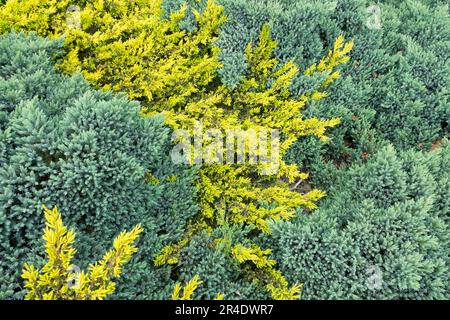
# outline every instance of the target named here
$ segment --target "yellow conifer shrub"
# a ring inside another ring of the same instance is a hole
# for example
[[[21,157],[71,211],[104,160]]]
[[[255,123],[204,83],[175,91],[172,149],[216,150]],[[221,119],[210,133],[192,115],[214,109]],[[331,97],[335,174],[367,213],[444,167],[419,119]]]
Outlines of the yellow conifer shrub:
[[[45,249],[48,261],[40,271],[25,262],[22,277],[25,281],[25,287],[28,291],[24,299],[29,300],[94,300],[103,299],[115,291],[115,284],[113,279],[120,276],[123,265],[129,261],[134,253],[138,251],[134,244],[139,235],[144,230],[138,225],[129,232],[122,231],[113,242],[113,248],[107,252],[101,260],[89,266],[89,272],[77,272],[76,268],[71,262],[76,250],[72,247],[75,240],[75,232],[63,225],[62,219],[56,207],[51,210],[44,207],[46,226],[44,233]]]
[[[174,300],[191,300],[194,293],[197,289],[199,285],[203,283],[200,279],[199,275],[195,275],[191,280],[187,282],[183,289],[183,293],[181,295],[181,292],[182,288],[180,283],[179,282],[175,283],[174,289],[173,290],[171,299]],[[225,295],[221,293],[217,293],[216,298],[215,296],[214,300],[223,300]]]
[[[190,32],[181,28],[179,23],[185,16],[186,6],[164,18],[161,0],[91,0],[79,9],[79,24],[68,23],[67,11],[70,1],[43,0],[39,1],[9,0],[0,11],[0,32],[14,28],[33,31],[49,37],[65,36],[67,54],[59,66],[66,72],[81,71],[86,78],[101,89],[126,92],[129,97],[141,101],[143,117],[161,113],[165,114],[167,123],[174,129],[184,129],[193,134],[200,119],[202,133],[208,130],[253,130],[257,132],[265,130],[278,130],[282,136],[270,148],[279,150],[277,169],[267,175],[267,164],[256,163],[232,164],[202,163],[198,184],[200,213],[189,225],[186,234],[179,242],[166,246],[155,259],[155,265],[180,263],[180,252],[196,234],[202,231],[210,232],[226,223],[248,225],[264,233],[269,232],[267,221],[292,218],[299,206],[314,209],[317,201],[326,193],[315,189],[305,193],[298,192],[296,186],[309,176],[295,166],[284,163],[282,159],[287,150],[297,139],[310,135],[326,140],[326,129],[339,123],[338,119],[325,120],[314,118],[304,119],[300,113],[310,100],[322,100],[326,95],[325,89],[339,76],[338,66],[348,60],[352,45],[340,36],[327,56],[306,70],[301,70],[291,61],[281,65],[272,55],[277,43],[271,37],[268,25],[264,25],[256,45],[249,43],[245,51],[248,70],[236,88],[229,88],[221,83],[218,71],[221,67],[218,49],[215,45],[221,25],[225,22],[223,7],[209,0],[203,12],[194,11],[197,27]],[[288,287],[287,282],[275,267],[276,263],[268,258],[270,251],[256,246],[246,247],[242,245],[232,249],[229,254],[240,262],[251,279],[264,285],[274,298],[291,299],[299,297],[300,286]],[[307,93],[299,97],[292,97],[290,90],[294,77],[300,73],[309,76],[325,72],[327,76],[317,91]],[[203,151],[212,145],[204,144]],[[195,156],[190,161],[195,162]]]
[[[183,293],[181,295],[181,290],[182,288],[180,283],[178,282],[175,284],[172,295],[172,300],[190,300],[193,294],[198,287],[202,282],[197,274],[191,280],[187,282],[183,289]]]
[[[219,64],[216,58],[219,49],[212,46],[218,34],[219,27],[226,20],[222,14],[223,8],[210,1],[204,13],[195,12],[198,25],[194,32],[188,32],[180,28],[180,22],[185,16],[187,5],[183,6],[179,12],[172,13],[168,19],[163,18],[162,0],[142,0],[138,1],[118,0],[91,0],[78,2],[86,4],[77,8],[78,12],[70,12],[74,2],[70,0],[34,0],[30,1],[20,0],[8,0],[0,10],[0,33],[13,29],[37,32],[41,35],[53,38],[65,36],[67,54],[60,66],[65,72],[81,71],[84,77],[103,89],[126,92],[131,99],[136,99],[151,104],[164,101],[171,106],[181,103],[191,95],[198,92],[211,81]],[[79,19],[79,25],[70,21]]]
[[[300,71],[292,61],[280,66],[272,56],[276,43],[270,36],[269,25],[264,25],[256,47],[249,44],[245,52],[249,68],[247,75],[236,88],[232,89],[216,82],[215,89],[202,92],[179,105],[171,107],[163,101],[159,106],[143,110],[144,114],[165,113],[173,127],[187,129],[195,135],[195,119],[202,119],[203,130],[218,129],[222,132],[227,129],[260,131],[268,128],[279,130],[283,136],[282,140],[277,141],[280,154],[278,171],[268,175],[264,170],[267,165],[262,163],[237,165],[229,164],[202,164],[198,185],[200,192],[201,215],[191,226],[185,237],[178,243],[167,246],[155,260],[156,264],[176,264],[181,250],[199,230],[211,231],[225,222],[251,225],[262,232],[269,232],[267,221],[283,219],[287,220],[294,216],[297,207],[316,208],[316,202],[326,194],[322,191],[314,189],[304,194],[297,192],[293,186],[301,180],[307,179],[308,175],[293,165],[288,165],[281,160],[291,144],[303,136],[314,135],[326,141],[325,130],[338,124],[339,120],[302,119],[301,110],[309,100],[318,100],[327,96],[325,91],[316,91],[297,98],[292,97],[289,90],[295,75]],[[230,252],[238,261],[252,264],[256,267],[248,271],[252,279],[263,284],[275,299],[298,299],[300,286],[296,284],[290,288],[281,273],[274,268],[276,262],[267,258],[271,249],[264,250],[255,246],[248,248],[237,246]],[[319,64],[304,71],[305,75],[310,76],[317,72],[328,72],[329,76],[322,82],[322,89],[332,83],[339,75],[335,67],[349,60],[348,54],[352,48],[352,43],[345,43],[343,37],[339,36],[329,54]],[[195,154],[191,161],[196,161]]]

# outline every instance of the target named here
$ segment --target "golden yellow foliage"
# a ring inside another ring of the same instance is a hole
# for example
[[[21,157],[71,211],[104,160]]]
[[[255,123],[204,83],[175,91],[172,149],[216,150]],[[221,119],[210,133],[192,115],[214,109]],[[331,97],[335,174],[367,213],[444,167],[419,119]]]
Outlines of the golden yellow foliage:
[[[212,300],[224,300],[224,294],[222,293],[218,293],[214,299]]]
[[[71,262],[76,251],[73,247],[75,232],[63,225],[62,219],[56,207],[50,210],[43,206],[45,214],[46,226],[44,232],[45,250],[48,261],[42,269],[38,270],[32,265],[25,263],[22,276],[25,281],[25,287],[28,291],[24,299],[31,300],[92,300],[103,299],[115,291],[115,284],[112,279],[120,276],[123,265],[129,261],[134,253],[138,250],[133,244],[143,230],[139,225],[129,232],[122,231],[113,242],[113,248],[106,253],[101,260],[89,266],[89,272],[78,272]]]
[[[174,287],[172,295],[172,300],[190,300],[193,294],[198,287],[202,282],[200,280],[198,275],[195,275],[190,281],[185,284],[182,295],[180,295],[181,291],[181,284],[177,282]]]
[[[227,223],[241,223],[253,226],[263,232],[269,232],[268,221],[283,219],[287,220],[294,216],[297,207],[316,208],[316,202],[326,194],[322,191],[314,189],[304,195],[291,189],[291,184],[309,177],[295,166],[286,164],[282,159],[288,148],[299,138],[309,135],[314,135],[326,141],[325,130],[339,123],[338,119],[325,120],[301,118],[301,110],[309,100],[319,100],[326,96],[326,92],[318,91],[293,99],[289,91],[293,78],[299,71],[293,62],[288,62],[280,67],[272,56],[276,43],[271,39],[268,25],[264,25],[256,46],[247,45],[246,54],[249,70],[246,76],[236,88],[231,89],[223,85],[217,85],[217,89],[203,92],[196,99],[185,101],[183,105],[168,109],[166,104],[156,111],[144,110],[148,115],[163,111],[174,128],[183,128],[195,133],[195,119],[202,119],[203,130],[219,128],[222,132],[230,128],[240,130],[264,130],[268,128],[279,130],[283,136],[283,140],[277,140],[280,154],[277,171],[268,175],[264,163],[234,165],[225,163],[213,164],[203,163],[199,182],[201,214],[180,242],[165,247],[155,259],[156,264],[170,263],[178,263],[177,255],[195,234],[192,230],[209,230]],[[261,279],[275,299],[293,299],[299,297],[300,286],[296,284],[292,288],[288,288],[287,283],[280,273],[273,268],[276,262],[265,257],[271,250],[263,250],[257,247],[247,248],[235,247],[231,253],[240,262],[251,261],[259,270],[250,274]],[[319,65],[306,72],[311,75],[315,72],[331,72],[321,87],[326,87],[339,76],[333,68],[347,60],[352,43],[342,44],[343,38],[339,36],[333,49]]]

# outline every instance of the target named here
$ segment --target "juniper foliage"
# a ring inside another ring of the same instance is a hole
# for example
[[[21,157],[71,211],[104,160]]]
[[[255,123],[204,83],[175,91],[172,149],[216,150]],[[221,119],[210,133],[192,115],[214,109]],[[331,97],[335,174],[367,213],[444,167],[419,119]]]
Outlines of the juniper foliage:
[[[384,147],[366,163],[353,166],[339,175],[338,182],[331,189],[328,196],[321,204],[320,208],[310,215],[299,215],[295,222],[282,222],[272,225],[275,256],[280,263],[280,268],[289,280],[302,281],[303,285],[303,298],[308,299],[448,299],[450,293],[449,278],[449,250],[450,174],[448,170],[450,163],[450,145],[448,141],[433,152],[397,151],[391,146]]]
[[[138,243],[139,251],[125,268],[124,275],[118,283],[115,298],[169,298],[173,286],[170,267],[154,268],[153,256],[165,245],[178,239],[185,231],[186,221],[197,212],[195,180],[196,168],[172,164],[169,154],[171,146],[169,129],[163,125],[164,120],[160,116],[141,118],[139,102],[131,102],[124,96],[92,90],[80,75],[65,76],[55,71],[53,58],[61,53],[62,41],[51,41],[32,35],[13,33],[0,36],[0,249],[1,253],[0,272],[0,298],[19,298],[23,296],[20,274],[25,260],[41,267],[43,248],[41,233],[44,221],[41,211],[42,204],[64,208],[66,223],[77,232],[77,256],[74,263],[82,268],[99,259],[110,246],[110,241],[124,229],[130,229],[140,222],[145,230]]]

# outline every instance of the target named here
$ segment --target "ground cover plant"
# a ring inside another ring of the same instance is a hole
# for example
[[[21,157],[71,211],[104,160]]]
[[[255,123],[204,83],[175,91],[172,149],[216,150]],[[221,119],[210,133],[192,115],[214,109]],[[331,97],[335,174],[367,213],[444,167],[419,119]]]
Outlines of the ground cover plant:
[[[7,0],[0,3],[0,255],[0,298],[38,297],[31,292],[29,267],[28,286],[21,277],[25,261],[39,269],[45,265],[42,205],[59,207],[66,225],[77,233],[75,264],[84,270],[100,259],[120,232],[141,224],[144,231],[134,241],[137,248],[111,290],[97,297],[115,299],[444,299],[449,298],[448,259],[449,171],[448,124],[450,117],[450,22],[448,2],[436,0],[381,1],[351,0],[147,0],[135,1],[121,0],[39,1]],[[277,133],[265,152],[250,145],[268,131]],[[239,148],[239,139],[245,139],[241,153],[228,157],[228,148]],[[50,298],[63,297],[57,292],[44,295]],[[174,158],[174,151],[181,146],[182,153]],[[251,161],[265,159],[269,153],[271,162]],[[232,132],[232,140],[220,136]]]

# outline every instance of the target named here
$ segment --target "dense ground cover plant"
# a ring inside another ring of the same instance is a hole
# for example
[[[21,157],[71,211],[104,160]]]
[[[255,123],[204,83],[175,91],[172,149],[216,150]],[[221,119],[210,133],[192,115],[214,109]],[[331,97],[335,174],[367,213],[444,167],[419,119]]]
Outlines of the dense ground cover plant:
[[[273,225],[275,255],[288,279],[304,279],[303,299],[447,299],[450,293],[449,280],[449,247],[450,175],[448,169],[450,165],[450,150],[448,141],[433,152],[397,151],[391,146],[384,147],[366,163],[353,166],[339,175],[339,182],[334,185],[318,210],[311,215],[299,215],[294,222],[281,222]]]
[[[170,158],[170,130],[164,126],[162,117],[141,117],[139,103],[129,101],[125,96],[92,90],[80,75],[64,76],[55,70],[52,56],[61,54],[62,41],[51,41],[35,36],[12,33],[0,36],[0,262],[0,298],[21,298],[24,292],[20,281],[20,273],[25,260],[41,268],[44,254],[41,232],[44,222],[41,212],[41,204],[64,208],[64,221],[77,232],[77,253],[74,263],[82,269],[100,258],[109,248],[111,240],[123,229],[130,229],[140,222],[145,230],[138,241],[139,253],[125,267],[124,273],[117,283],[116,298],[168,298],[174,283],[171,279],[171,267],[155,268],[152,261],[154,256],[163,246],[180,238],[185,232],[186,221],[197,212],[195,180],[195,169],[180,165],[174,166]]]
[[[218,0],[225,8],[228,19],[221,29],[218,44],[223,65],[221,72],[223,81],[233,87],[244,77],[246,68],[245,49],[249,41],[256,38],[262,25],[267,21],[278,44],[274,56],[281,61],[293,60],[301,68],[306,68],[317,60],[333,46],[334,39],[341,33],[354,40],[355,44],[351,61],[341,69],[345,76],[338,79],[330,86],[328,97],[310,104],[304,114],[309,117],[330,118],[340,117],[342,123],[329,131],[330,142],[319,142],[314,136],[299,140],[287,155],[288,162],[306,165],[313,173],[312,178],[326,188],[332,184],[336,166],[345,166],[376,151],[388,142],[399,148],[429,149],[435,141],[448,134],[448,120],[450,116],[449,88],[450,78],[450,22],[448,2],[419,0],[393,1],[340,0],[336,1],[258,0]],[[300,73],[295,76],[291,90],[296,96],[316,87],[321,78],[306,77]],[[170,10],[175,11],[183,1],[177,0],[165,0],[165,6]],[[191,7],[201,9],[204,5],[203,1],[189,0]],[[380,29],[372,22],[379,18],[374,15],[373,5],[379,10]],[[184,23],[190,28],[195,24],[190,15]]]
[[[247,45],[244,53],[248,63],[245,75],[235,87],[223,85],[219,78],[219,49],[214,45],[224,20],[223,9],[212,1],[206,1],[203,12],[191,11],[196,25],[188,31],[183,27],[187,6],[164,16],[162,1],[143,1],[136,3],[125,1],[93,1],[81,2],[79,27],[67,24],[65,11],[70,2],[37,2],[9,1],[0,13],[3,19],[0,29],[4,31],[14,28],[36,31],[43,35],[54,37],[64,35],[67,53],[60,66],[66,73],[80,70],[84,76],[99,88],[126,91],[129,97],[140,100],[146,106],[142,111],[144,115],[165,114],[167,123],[174,128],[193,130],[195,120],[201,119],[204,128],[245,130],[278,129],[283,136],[280,147],[282,157],[291,144],[301,137],[314,135],[326,141],[325,129],[337,124],[339,120],[303,119],[300,112],[307,102],[319,100],[326,96],[324,89],[340,76],[336,67],[347,61],[352,45],[339,36],[327,56],[302,71],[290,60],[280,64],[272,55],[277,43],[271,39],[268,25],[262,26],[258,40]],[[189,223],[188,230],[181,241],[165,248],[155,260],[156,264],[178,264],[182,249],[203,229],[208,233],[227,224],[247,226],[260,232],[268,232],[267,223],[269,219],[290,219],[294,214],[297,207],[315,208],[315,202],[325,194],[318,190],[302,193],[291,190],[291,184],[308,177],[294,165],[286,165],[281,159],[279,171],[269,174],[262,174],[263,165],[202,165],[198,184],[201,215]],[[229,248],[229,254],[251,271],[251,280],[265,286],[275,298],[298,298],[299,286],[289,288],[283,276],[274,267],[275,261],[269,258],[270,249],[262,249],[251,242],[246,245],[238,242]],[[300,73],[309,78],[321,78],[315,88],[293,99],[290,92],[293,78]]]
[[[449,66],[450,23],[448,3],[444,1],[378,1],[376,4],[381,12],[379,29],[369,25],[374,10],[368,10],[373,3],[369,1],[306,1],[284,0],[279,1],[221,0],[229,19],[222,28],[218,43],[223,67],[220,71],[224,82],[233,88],[242,80],[246,69],[245,49],[248,41],[257,37],[260,27],[268,21],[273,35],[279,44],[275,50],[275,56],[282,61],[293,59],[301,67],[306,67],[332,46],[333,39],[341,33],[354,39],[355,45],[350,62],[344,66],[342,72],[345,76],[338,79],[332,84],[327,98],[311,103],[305,113],[309,116],[329,118],[339,117],[342,123],[330,130],[330,140],[325,143],[319,142],[314,136],[299,140],[287,154],[288,162],[310,167],[313,183],[333,193],[322,204],[325,208],[293,225],[281,223],[276,232],[280,250],[276,256],[290,280],[305,282],[304,298],[448,298],[448,263],[445,258],[448,253],[446,235],[448,228],[448,200],[440,195],[448,193],[447,178],[435,176],[437,180],[431,207],[421,202],[410,203],[413,196],[402,189],[404,183],[377,195],[381,202],[396,198],[399,204],[385,214],[379,205],[364,207],[361,202],[372,201],[358,194],[370,194],[377,182],[381,186],[392,177],[389,172],[380,171],[375,178],[368,174],[358,180],[359,189],[351,187],[354,178],[344,169],[354,162],[358,169],[373,173],[375,165],[381,166],[383,152],[395,153],[387,143],[401,150],[420,149],[425,151],[438,148],[444,136],[448,136],[448,121],[450,117],[449,88]],[[368,270],[376,259],[385,270],[384,293],[370,290],[366,282],[369,277]],[[400,251],[398,245],[422,240],[420,230],[426,229],[425,235],[440,235],[429,240],[433,253],[428,258],[426,245]],[[307,83],[314,88],[321,79],[307,78],[298,73],[290,90],[295,94],[303,94]],[[376,253],[370,252],[370,246],[382,241],[385,248]],[[176,11],[181,1],[167,0],[165,6]],[[344,228],[349,223],[353,223],[361,234],[356,235]],[[420,176],[428,176],[431,168],[422,166]],[[193,8],[203,8],[200,1],[188,1]],[[391,220],[401,232],[397,234],[387,225]],[[188,28],[194,26],[192,16],[183,21]],[[372,236],[377,228],[384,230],[379,237]],[[438,219],[434,216],[438,208],[443,208]],[[419,218],[415,217],[413,206],[420,211]],[[344,221],[341,225],[333,219],[337,216]],[[434,161],[446,156],[429,156]],[[358,241],[370,244],[360,248]],[[415,233],[406,241],[407,232]],[[376,153],[378,160],[371,160],[371,156]],[[402,270],[397,276],[394,268]],[[425,153],[419,156],[428,159]]]
[[[134,253],[138,251],[134,244],[139,235],[144,230],[138,225],[129,232],[123,231],[116,238],[113,243],[113,248],[106,253],[101,260],[89,266],[89,272],[77,270],[71,262],[77,250],[73,247],[76,235],[73,229],[69,230],[63,223],[61,216],[56,207],[50,210],[44,206],[46,226],[44,232],[45,250],[48,261],[40,271],[33,266],[25,263],[22,276],[25,280],[25,287],[28,291],[24,299],[33,300],[100,300],[115,292],[115,283],[112,279],[120,277],[123,265],[129,261]]]
[[[165,223],[177,219],[174,232],[166,225],[154,229],[160,238],[150,243],[154,250],[143,246],[145,261],[131,266],[126,276],[134,292],[119,289],[115,297],[168,298],[175,280],[189,284],[186,297],[211,299],[221,294],[230,299],[268,298],[267,289],[274,298],[298,298],[299,287],[292,283],[305,282],[304,298],[448,298],[448,207],[447,142],[440,148],[443,136],[448,136],[450,67],[449,62],[450,24],[448,3],[438,0],[379,1],[375,4],[364,0],[313,1],[281,0],[217,0],[224,8],[208,0],[120,1],[33,1],[9,0],[0,10],[0,33],[16,28],[55,38],[64,36],[64,54],[58,59],[59,69],[67,73],[79,71],[94,85],[105,90],[124,91],[128,96],[141,102],[141,115],[150,116],[164,112],[166,123],[173,127],[191,130],[200,118],[205,128],[238,129],[278,128],[282,133],[281,152],[285,159],[276,175],[261,175],[262,166],[203,165],[198,182],[200,214],[194,217],[192,172],[185,169],[188,192],[170,197],[178,167],[173,167],[165,155],[158,168],[165,174],[147,174],[147,180],[153,188],[162,187],[164,196],[148,211],[158,210]],[[13,268],[21,265],[28,249],[22,235],[27,234],[17,210],[12,216],[5,208],[6,225],[13,225],[16,233],[4,248],[26,248],[11,258]],[[7,280],[1,287],[3,296],[21,297],[20,289],[8,269],[0,269]],[[1,111],[0,121],[8,123],[17,86],[23,90],[19,82],[13,82]],[[383,271],[382,291],[373,289],[367,282],[372,267]],[[343,41],[341,34],[356,41],[351,59],[343,68],[344,78],[334,68],[346,60],[351,46]],[[313,187],[331,191],[320,210],[310,216],[309,211],[325,193]],[[293,219],[293,223],[274,223],[274,239],[269,236],[269,221]],[[41,89],[36,84],[27,94],[41,99]],[[64,101],[49,95],[45,103],[59,105]],[[27,175],[24,171],[13,192],[17,194]],[[312,171],[311,178],[298,170],[297,164]],[[83,217],[97,218],[92,205]],[[0,160],[10,161],[9,152],[1,151]],[[378,9],[381,14],[378,27],[373,20]],[[179,286],[174,298],[184,298]],[[106,242],[95,252],[102,254]],[[116,216],[126,217],[125,209]],[[126,206],[137,200],[132,196]],[[199,275],[203,282],[192,281]],[[106,193],[113,194],[114,184]],[[423,152],[404,151],[413,148]],[[33,201],[34,211],[40,205]]]

